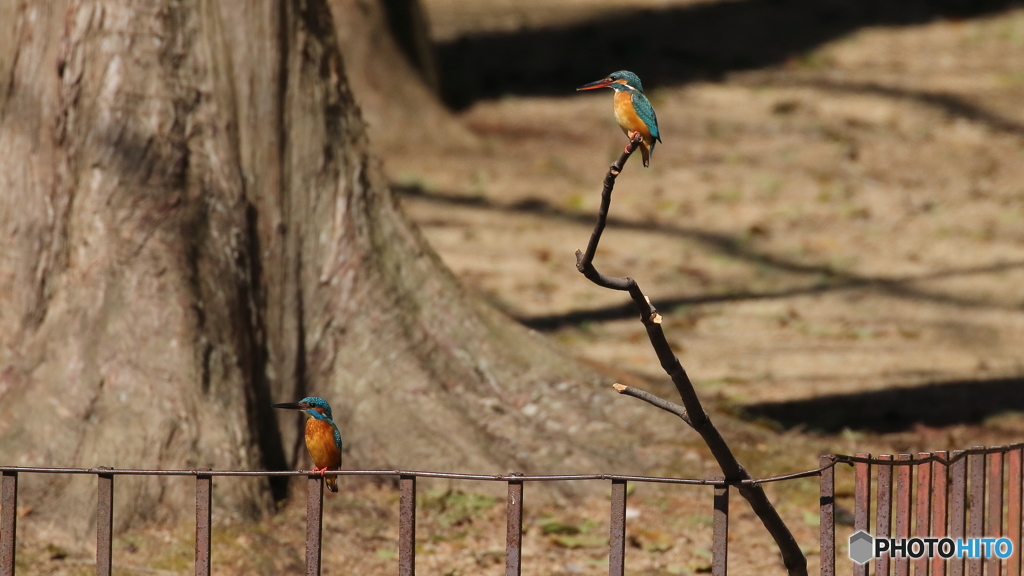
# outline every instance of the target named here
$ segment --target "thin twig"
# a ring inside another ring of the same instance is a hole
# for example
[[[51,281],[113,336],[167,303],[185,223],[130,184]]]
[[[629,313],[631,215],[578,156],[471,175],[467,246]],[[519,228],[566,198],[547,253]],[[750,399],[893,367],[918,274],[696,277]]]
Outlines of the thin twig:
[[[750,479],[750,475],[739,462],[703,408],[688,375],[671,349],[661,325],[663,318],[631,277],[618,278],[606,276],[597,271],[593,264],[599,242],[605,227],[616,177],[621,173],[626,162],[639,145],[641,137],[637,134],[616,162],[611,165],[605,178],[597,221],[585,252],[576,251],[577,268],[584,276],[599,286],[615,290],[628,291],[637,309],[662,367],[672,380],[681,398],[688,423],[702,438],[719,464],[726,480],[735,481]],[[759,484],[743,484],[738,489],[774,539],[790,576],[807,576],[806,559],[798,544]]]
[[[667,400],[661,398],[644,390],[616,383],[612,387],[621,394],[637,398],[679,417],[687,424],[693,426],[686,411],[685,407]]]

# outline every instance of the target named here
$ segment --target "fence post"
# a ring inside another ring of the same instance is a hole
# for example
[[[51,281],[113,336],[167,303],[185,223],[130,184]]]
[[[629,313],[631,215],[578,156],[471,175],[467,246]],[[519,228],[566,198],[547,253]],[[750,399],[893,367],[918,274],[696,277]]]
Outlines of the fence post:
[[[324,476],[310,474],[307,481],[307,515],[306,538],[306,576],[320,576],[321,565],[322,521]]]
[[[912,491],[912,485],[914,466],[910,464],[897,465],[896,472],[896,507],[895,538],[900,539],[909,539],[911,535]],[[904,552],[902,557],[894,558],[896,576],[908,576],[910,572],[910,560]],[[907,461],[912,460],[912,454],[899,454],[896,461]]]
[[[508,485],[507,517],[506,556],[506,576],[521,576],[522,523],[523,509],[523,482],[519,480],[509,480]]]
[[[876,538],[885,539],[890,537],[892,533],[892,488],[893,466],[888,464],[878,464],[877,469],[877,496],[878,500],[876,508]],[[889,552],[883,552],[876,560],[875,576],[890,576],[891,566]],[[891,461],[894,457],[889,454],[879,454],[877,459]]]
[[[834,491],[834,467],[831,455],[822,455],[819,459],[819,467],[826,467],[821,473],[819,487],[819,509],[820,555],[820,570],[821,576],[835,576],[835,529],[834,514],[835,510]]]
[[[948,518],[948,467],[945,462],[937,461],[931,464],[932,476],[932,507],[930,536],[937,538],[945,537],[947,533],[946,525]],[[932,557],[930,576],[945,576],[946,568],[946,563],[944,559]],[[947,461],[949,454],[945,451],[934,451],[934,455]]]
[[[724,484],[720,486],[715,486],[713,503],[714,507],[713,516],[712,570],[712,576],[726,576],[727,572],[729,508],[729,486]],[[717,479],[724,480],[723,476]]]
[[[211,518],[212,476],[208,474],[197,474],[196,479],[196,532],[195,555],[195,576],[210,576],[211,570],[210,556],[211,536]],[[208,471],[210,469],[202,469]]]
[[[1022,468],[1022,453],[1024,449],[1018,448],[1008,452],[1008,472],[1007,477],[1009,483],[1007,493],[1008,504],[1007,517],[1007,537],[1011,540],[1014,552],[1007,560],[1005,576],[1021,576],[1021,553],[1022,501],[1022,476],[1024,472]]]
[[[866,462],[856,462],[855,467],[854,530],[870,532],[871,488],[871,464]],[[853,564],[853,576],[868,576],[869,563],[865,562],[864,564]],[[864,453],[856,453],[857,457],[870,459],[872,454]]]
[[[916,479],[916,526],[915,535],[920,538],[925,538],[929,535],[931,519],[931,493],[932,483],[931,474],[932,468],[930,463],[916,465],[917,472]],[[928,576],[929,556],[924,554],[914,561],[914,576]],[[917,458],[925,459],[930,457],[932,453],[920,452]]]
[[[11,471],[4,471],[0,483],[0,576],[14,576],[16,541],[17,495],[18,473]]]
[[[985,453],[979,454],[969,454],[968,459],[968,465],[970,478],[969,497],[970,516],[968,528],[968,537],[982,538],[985,527],[984,519],[985,511],[984,503],[985,497]],[[967,567],[969,576],[981,576],[984,570],[981,556],[967,559]],[[971,449],[983,450],[984,446],[975,446]]]
[[[96,530],[97,538],[96,561],[96,570],[97,576],[110,576],[112,568],[112,526],[113,504],[113,488],[114,476],[110,474],[99,473],[97,491],[97,525]],[[110,468],[100,466],[101,470]]]
[[[988,505],[986,513],[986,525],[985,536],[991,538],[998,538],[1002,536],[1002,523],[1003,501],[1002,497],[1003,487],[1003,456],[1001,452],[987,454],[988,467],[987,485],[988,489]],[[990,576],[1000,576],[1001,559],[991,549],[991,556],[987,559],[985,572]]]
[[[399,547],[399,576],[415,576],[415,546],[416,524],[416,475],[401,475],[400,480],[400,492]]]
[[[626,502],[627,496],[627,482],[623,480],[613,480],[611,491],[610,529],[609,536],[609,576],[624,576],[625,539]]]
[[[950,537],[955,540],[965,538],[966,528],[967,484],[967,457],[959,457],[961,458],[951,465],[950,476]],[[965,566],[963,558],[954,557],[949,560],[949,576],[963,576]],[[954,450],[951,458],[955,458],[963,454],[964,450]]]

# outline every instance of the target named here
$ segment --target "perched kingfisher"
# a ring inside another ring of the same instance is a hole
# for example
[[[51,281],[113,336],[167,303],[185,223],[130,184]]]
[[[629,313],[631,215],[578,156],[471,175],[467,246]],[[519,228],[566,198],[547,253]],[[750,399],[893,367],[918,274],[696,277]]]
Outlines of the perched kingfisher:
[[[342,463],[342,440],[340,432],[332,419],[332,411],[329,405],[324,399],[317,397],[307,397],[296,403],[284,403],[272,405],[277,408],[302,410],[310,417],[305,424],[305,442],[314,466],[313,471],[324,475],[327,486],[333,492],[338,492],[336,476],[326,477],[325,472],[329,470],[339,470]]]
[[[614,90],[613,108],[616,120],[631,141],[638,132],[642,137],[640,148],[644,167],[649,167],[650,158],[656,143],[661,141],[655,112],[650,102],[644,94],[640,79],[636,74],[624,70],[609,74],[606,78],[578,87],[577,91],[609,87]]]

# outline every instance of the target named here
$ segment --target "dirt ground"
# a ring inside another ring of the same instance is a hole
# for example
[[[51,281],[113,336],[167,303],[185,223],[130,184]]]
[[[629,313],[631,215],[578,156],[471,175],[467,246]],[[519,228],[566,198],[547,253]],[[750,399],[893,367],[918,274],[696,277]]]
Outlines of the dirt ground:
[[[617,181],[609,226],[595,263],[603,273],[634,276],[661,311],[675,350],[744,463],[758,476],[813,468],[820,452],[915,451],[1020,441],[1024,436],[1024,70],[1024,8],[974,18],[858,29],[774,66],[730,73],[717,80],[645,86],[657,111],[663,139],[648,170],[634,157]],[[514,96],[476,102],[458,116],[479,138],[478,148],[453,154],[441,148],[389,154],[384,160],[408,213],[459,279],[513,317],[561,342],[571,353],[648,382],[654,392],[672,394],[625,296],[595,287],[575,271],[573,253],[588,241],[605,171],[626,142],[611,116],[611,92],[577,94],[569,84],[561,96]],[[421,491],[417,570],[428,575],[500,574],[504,568],[504,504],[471,485],[424,487]],[[697,574],[710,570],[711,489],[638,486],[630,498],[627,574]],[[341,495],[327,497],[323,574],[392,574],[396,571],[397,491],[392,487],[345,481]],[[532,505],[527,494],[524,575],[600,574],[607,571],[607,496]],[[426,0],[435,37],[441,42],[472,34],[565,25],[618,11],[698,4],[655,0],[534,0],[528,1]],[[304,508],[299,497],[279,515],[256,525],[215,517],[214,574],[302,573]],[[192,525],[127,533],[115,544],[115,574],[182,574],[192,572]],[[772,543],[744,503],[734,495],[729,567],[731,575],[785,574]],[[808,554],[811,573],[817,572],[817,485],[814,479],[769,486],[767,490]],[[91,547],[45,540],[45,529],[19,552],[19,574],[72,574],[93,572]],[[850,508],[850,472],[839,473],[840,505]],[[708,459],[696,448],[676,456],[681,462]],[[593,81],[609,71],[596,62]]]
[[[1024,373],[1024,111],[1024,9],[968,20],[941,20],[926,25],[865,28],[773,68],[733,73],[719,81],[648,87],[664,138],[648,170],[632,160],[617,182],[609,225],[595,263],[603,273],[634,276],[661,311],[678,355],[701,390],[743,407],[933,384],[923,404],[942,399],[943,390],[962,383],[977,386],[970,417],[935,424],[976,424],[1001,412],[1024,410],[1022,399],[987,403],[985,391]],[[575,93],[569,85],[562,97],[511,97],[476,103],[460,116],[481,139],[477,151],[435,157],[429,150],[386,158],[389,172],[405,194],[404,207],[459,278],[512,316],[552,336],[580,356],[652,379],[665,379],[624,295],[590,285],[574,268],[574,250],[585,247],[598,204],[602,177],[626,140],[611,118],[611,93]],[[470,0],[436,0],[427,4],[441,37],[468,33],[475,18],[484,29],[535,23],[543,17],[510,3],[490,14]],[[556,22],[584,4],[568,1],[550,16]]]
[[[634,157],[618,179],[608,227],[596,263],[602,273],[634,276],[664,315],[666,330],[684,366],[727,430],[737,435],[748,467],[763,474],[811,468],[819,452],[910,452],[1022,441],[1024,429],[1024,112],[1024,10],[1017,9],[972,19],[862,28],[772,67],[729,73],[719,80],[646,86],[658,115],[663,140],[647,170]],[[460,115],[480,139],[479,149],[452,157],[418,153],[386,158],[407,210],[458,277],[510,315],[558,340],[578,356],[646,378],[655,392],[672,393],[625,295],[592,286],[575,271],[573,253],[587,243],[598,204],[602,177],[626,141],[611,115],[611,93],[576,93],[567,85],[563,96],[513,96],[477,102]],[[438,38],[539,26],[562,26],[576,18],[635,7],[633,2],[548,2],[485,4],[464,0],[427,2]],[[680,516],[656,519],[646,513],[664,494],[640,489],[641,525],[672,534],[676,544],[661,553],[633,542],[626,571],[638,574],[697,573],[710,536],[670,527]],[[730,573],[785,573],[757,521],[747,517],[733,527]],[[815,485],[772,490],[816,569]],[[524,570],[532,574],[601,573],[564,550],[558,558]],[[688,500],[676,494],[667,510],[708,512],[709,498]],[[766,425],[763,439],[729,419],[735,414]],[[697,4],[649,2],[651,8]],[[606,73],[597,62],[593,80]]]

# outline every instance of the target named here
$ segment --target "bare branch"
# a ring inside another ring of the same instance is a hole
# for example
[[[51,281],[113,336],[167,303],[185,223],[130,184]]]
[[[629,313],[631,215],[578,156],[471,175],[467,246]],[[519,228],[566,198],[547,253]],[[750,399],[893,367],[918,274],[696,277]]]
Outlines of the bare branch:
[[[649,392],[633,387],[616,383],[612,386],[621,394],[637,398],[679,417],[686,423],[692,427],[692,424],[686,411],[685,407],[661,398]]]
[[[739,462],[703,408],[688,375],[671,349],[662,329],[662,317],[631,277],[618,278],[602,275],[592,264],[605,227],[615,181],[629,158],[639,145],[641,137],[635,136],[616,162],[611,165],[605,178],[597,221],[586,250],[576,252],[577,268],[584,276],[599,286],[620,291],[627,291],[637,308],[641,320],[662,367],[674,383],[683,403],[681,417],[701,436],[719,465],[726,480],[735,481],[750,479],[750,475]],[[751,506],[777,544],[790,576],[807,576],[806,559],[798,544],[759,484],[739,485],[738,490]],[[661,408],[666,408],[638,395],[634,395]],[[667,404],[672,404],[652,395],[648,395]]]

